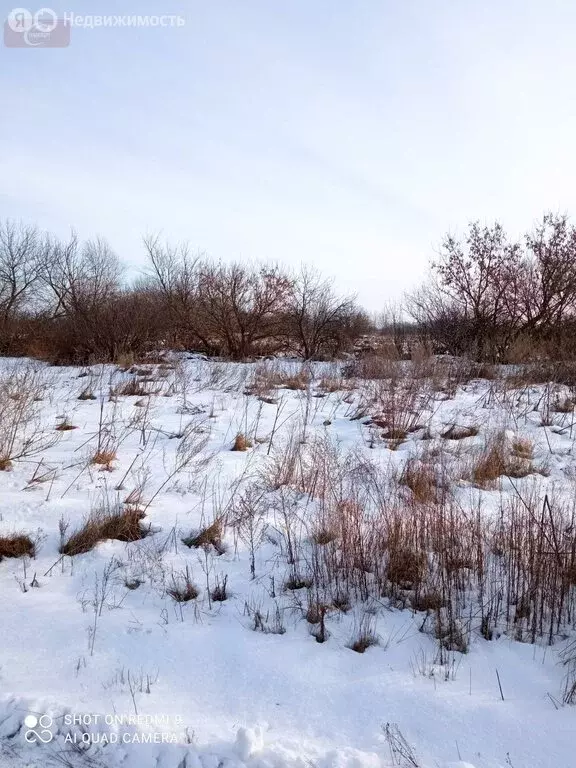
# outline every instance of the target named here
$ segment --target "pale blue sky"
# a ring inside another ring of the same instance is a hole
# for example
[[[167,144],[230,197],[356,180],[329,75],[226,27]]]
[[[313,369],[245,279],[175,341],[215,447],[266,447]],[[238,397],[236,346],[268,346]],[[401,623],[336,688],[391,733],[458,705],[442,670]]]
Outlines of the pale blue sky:
[[[445,231],[462,229],[471,218],[499,218],[516,234],[547,209],[576,211],[576,3],[566,0],[248,0],[150,0],[118,2],[46,3],[60,13],[72,10],[79,14],[181,14],[187,22],[183,28],[73,29],[70,48],[49,50],[0,49],[1,118],[0,123],[0,215],[32,220],[63,235],[74,225],[81,235],[103,234],[123,259],[137,267],[143,260],[140,234],[160,230],[174,239],[188,239],[194,247],[222,259],[273,259],[296,266],[303,260],[334,276],[341,291],[355,291],[368,308],[377,309],[424,277],[429,256]],[[2,17],[14,6],[1,1]]]

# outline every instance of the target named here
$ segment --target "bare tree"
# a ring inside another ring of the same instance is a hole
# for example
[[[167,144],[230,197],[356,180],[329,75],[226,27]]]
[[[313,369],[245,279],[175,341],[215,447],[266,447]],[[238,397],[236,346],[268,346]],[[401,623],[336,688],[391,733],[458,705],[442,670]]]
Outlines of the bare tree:
[[[526,253],[521,269],[516,272],[514,294],[516,302],[515,310],[519,317],[521,331],[548,341],[558,341],[558,336],[566,320],[574,317],[576,306],[576,228],[570,224],[567,215],[559,215],[547,213],[533,231],[526,235]]]
[[[145,236],[143,241],[151,267],[152,283],[163,298],[172,328],[173,343],[191,346],[200,343],[205,351],[213,351],[200,310],[200,280],[203,258],[203,254],[193,254],[190,245],[186,242],[175,245],[161,241],[160,236],[158,234]]]
[[[41,238],[36,226],[27,225],[10,220],[0,222],[0,332],[4,349],[8,350],[13,335],[16,331],[15,322],[20,312],[32,307],[32,291],[40,277],[42,262]]]
[[[292,287],[290,279],[275,265],[252,266],[235,263],[227,265],[203,262],[200,283],[200,305],[210,337],[218,340],[221,350],[235,359],[242,359],[257,352],[269,351],[280,342],[279,336],[285,336],[282,320],[287,307]],[[267,347],[261,345],[267,341]]]
[[[46,254],[43,264],[43,277],[53,296],[54,302],[52,310],[54,316],[65,314],[81,317],[86,320],[101,306],[117,293],[121,285],[123,268],[117,256],[103,238],[88,241],[80,247],[76,234],[72,233],[69,242],[63,242],[50,238],[46,240],[45,247]]]
[[[123,268],[117,256],[103,238],[91,239],[80,246],[74,232],[67,243],[48,237],[45,242],[42,277],[47,290],[46,300],[48,321],[54,333],[52,343],[65,358],[85,361],[92,356],[114,359],[117,352],[115,310],[122,295],[122,280]]]
[[[432,262],[432,276],[426,287],[410,297],[408,304],[412,312],[428,315],[428,321],[441,326],[455,322],[460,323],[465,333],[465,343],[470,353],[479,359],[498,359],[515,329],[511,327],[515,317],[510,315],[510,296],[521,262],[521,249],[518,243],[510,243],[501,225],[497,222],[490,226],[481,226],[479,222],[472,222],[463,241],[449,234],[444,238],[438,259]]]
[[[353,296],[340,297],[334,291],[332,281],[322,277],[318,271],[308,266],[302,266],[293,281],[288,310],[291,332],[299,346],[303,357],[307,360],[323,355],[333,354],[340,350],[342,343],[350,331],[354,335],[354,328],[359,320],[358,311]]]

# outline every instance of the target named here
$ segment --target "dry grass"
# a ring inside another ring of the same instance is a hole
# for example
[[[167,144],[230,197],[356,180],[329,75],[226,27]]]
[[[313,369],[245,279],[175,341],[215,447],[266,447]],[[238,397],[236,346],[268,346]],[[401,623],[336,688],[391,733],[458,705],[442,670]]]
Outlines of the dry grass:
[[[192,580],[187,569],[184,575],[172,575],[172,585],[165,591],[175,602],[182,603],[188,602],[195,599],[199,596],[199,590]]]
[[[488,488],[493,487],[496,481],[506,473],[508,463],[505,451],[505,446],[503,437],[499,435],[487,443],[481,454],[476,458],[472,470],[472,479],[475,484],[482,488]]]
[[[116,454],[115,450],[111,449],[100,449],[93,455],[90,461],[91,464],[100,465],[104,468],[110,470],[112,469],[112,463],[116,458]]]
[[[5,558],[34,557],[35,553],[35,544],[26,534],[12,534],[7,536],[0,536],[0,561]]]
[[[150,531],[141,526],[141,521],[145,515],[141,510],[132,508],[114,510],[98,509],[89,516],[82,527],[70,536],[60,549],[61,554],[73,556],[91,551],[99,542],[112,539],[124,542],[131,542],[140,540],[146,537]]]
[[[553,406],[553,410],[560,413],[572,413],[574,410],[575,404],[574,400],[569,397],[562,397],[564,398],[559,398],[555,401]]]
[[[217,602],[223,602],[228,599],[229,595],[227,588],[227,582],[228,578],[226,574],[221,581],[218,579],[210,594],[212,601]]]
[[[293,591],[305,588],[310,588],[313,584],[313,579],[307,576],[304,576],[297,573],[292,573],[286,581],[284,585],[284,589],[288,591]]]
[[[506,476],[517,479],[525,477],[537,471],[545,471],[536,469],[531,462],[532,448],[530,442],[523,439],[516,439],[511,446],[512,455],[509,455],[507,442],[503,433],[499,433],[488,440],[482,452],[474,459],[471,471],[471,479],[478,487],[487,489],[493,488],[500,477]]]
[[[341,378],[329,377],[324,377],[320,379],[317,387],[320,392],[325,393],[332,393],[350,389],[350,385]]]
[[[61,422],[55,427],[56,431],[60,431],[61,432],[74,430],[78,428],[71,423],[68,418],[63,418]]]
[[[84,387],[78,396],[78,400],[84,401],[95,400],[97,399],[95,394],[93,392],[91,387]]]
[[[397,548],[395,547],[389,551],[389,560],[386,573],[388,580],[393,584],[405,589],[412,589],[423,580],[426,570],[426,560],[424,554],[409,547],[403,547]]]
[[[421,503],[433,502],[437,496],[437,481],[434,468],[431,464],[421,461],[414,457],[410,457],[406,462],[399,480],[400,484],[407,486],[412,491],[414,499]]]
[[[242,433],[238,433],[235,438],[234,443],[231,449],[233,451],[238,451],[243,452],[247,450],[253,446],[253,442]]]
[[[221,518],[216,518],[212,523],[199,531],[181,540],[188,548],[202,548],[206,549],[213,548],[220,555],[226,551],[226,547],[223,541],[224,525]]]
[[[464,439],[478,435],[480,429],[476,426],[460,426],[453,424],[442,435],[443,439],[456,440]]]
[[[427,612],[436,611],[443,607],[446,602],[439,591],[427,591],[425,592],[417,592],[412,598],[411,602],[413,610]]]
[[[337,531],[332,527],[325,525],[320,525],[311,533],[311,539],[316,545],[324,546],[336,540],[338,537]]]
[[[521,459],[532,460],[533,456],[534,448],[533,442],[529,438],[515,437],[512,442],[512,454],[516,457]]]
[[[348,645],[349,648],[357,653],[364,654],[368,648],[379,645],[379,639],[372,627],[369,617],[364,617],[361,621],[358,629]]]

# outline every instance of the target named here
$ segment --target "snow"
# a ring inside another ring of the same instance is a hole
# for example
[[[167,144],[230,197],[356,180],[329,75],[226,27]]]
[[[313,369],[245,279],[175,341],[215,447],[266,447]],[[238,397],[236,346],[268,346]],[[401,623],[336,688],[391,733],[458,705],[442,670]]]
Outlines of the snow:
[[[381,768],[397,765],[384,735],[385,723],[396,723],[422,768],[565,768],[573,764],[574,710],[560,703],[563,674],[557,653],[564,646],[520,643],[503,634],[490,642],[474,635],[468,654],[454,653],[451,673],[435,664],[435,639],[419,631],[422,616],[383,604],[370,606],[379,644],[358,655],[347,647],[364,606],[328,619],[328,642],[317,644],[293,599],[280,588],[289,569],[278,543],[281,528],[273,513],[255,555],[256,578],[251,578],[249,547],[245,540],[227,530],[223,555],[184,547],[180,538],[200,529],[239,492],[235,481],[254,478],[275,452],[283,452],[296,425],[307,420],[307,441],[317,434],[341,448],[361,451],[386,472],[423,448],[415,435],[393,451],[382,442],[370,449],[370,429],[363,420],[351,420],[353,394],[341,391],[310,399],[305,392],[282,389],[275,394],[276,403],[265,403],[244,391],[255,366],[194,359],[182,360],[176,372],[168,368],[163,391],[149,398],[149,409],[137,404],[141,397],[124,395],[109,403],[109,386],[131,378],[109,366],[94,366],[85,377],[79,368],[43,368],[47,385],[38,404],[38,429],[52,430],[64,415],[76,429],[60,433],[58,442],[37,455],[16,461],[11,471],[0,472],[0,533],[39,532],[37,558],[0,561],[0,766],[56,766],[64,750],[71,765],[184,768],[255,767]],[[136,485],[143,484],[150,535],[137,542],[104,541],[88,553],[60,559],[59,519],[67,519],[71,533],[103,498],[123,500]],[[508,441],[520,430],[497,404],[485,407],[491,384],[477,381],[459,388],[455,398],[436,402],[428,420],[431,434],[437,436],[451,424],[481,424],[481,434],[467,440],[478,443],[490,429],[506,427]],[[520,431],[535,441],[535,461],[550,465],[542,487],[568,489],[565,478],[575,463],[569,431],[544,430],[528,408]],[[110,472],[89,464],[103,417],[118,449]],[[197,600],[178,605],[168,598],[162,585],[187,569],[201,593]],[[100,580],[111,562],[116,564],[90,652],[95,576]],[[50,716],[52,740],[47,744],[26,743],[24,719],[29,714]],[[178,447],[187,424],[193,426],[200,448],[197,457],[177,473]],[[119,742],[72,748],[66,737],[82,728],[95,739],[115,733]],[[278,606],[285,633],[252,631],[254,609],[259,608],[272,630]],[[230,599],[208,605],[207,589],[227,575]],[[253,436],[254,446],[242,453],[229,450],[238,432]],[[314,387],[321,377],[336,374],[334,364],[314,366]],[[145,733],[166,735],[167,743],[137,743]],[[89,384],[97,399],[77,400],[79,392]],[[87,715],[84,725],[66,725],[66,716]],[[500,491],[481,491],[488,507]],[[130,578],[143,581],[135,590],[125,588]],[[5,370],[29,362],[1,361]],[[298,364],[283,363],[285,370],[298,370]],[[46,471],[45,482],[29,481]],[[501,700],[496,669],[505,693]],[[462,498],[469,499],[470,488],[462,488]],[[521,396],[537,398],[540,389]]]

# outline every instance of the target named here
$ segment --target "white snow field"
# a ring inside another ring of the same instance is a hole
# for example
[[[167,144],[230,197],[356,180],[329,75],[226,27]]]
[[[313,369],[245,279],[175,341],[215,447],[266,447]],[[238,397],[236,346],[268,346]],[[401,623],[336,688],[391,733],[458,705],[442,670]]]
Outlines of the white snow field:
[[[122,766],[126,768],[218,768],[222,766],[365,768],[393,766],[431,768],[568,768],[575,765],[576,710],[570,705],[572,631],[576,577],[572,518],[576,471],[569,386],[523,383],[502,374],[492,381],[468,377],[457,361],[430,363],[430,369],[398,362],[379,380],[342,376],[342,365],[268,361],[242,365],[178,356],[120,371],[116,366],[52,367],[26,360],[0,361],[0,541],[27,534],[36,551],[0,559],[0,766]],[[93,530],[124,513],[132,541],[72,536],[91,518]]]

